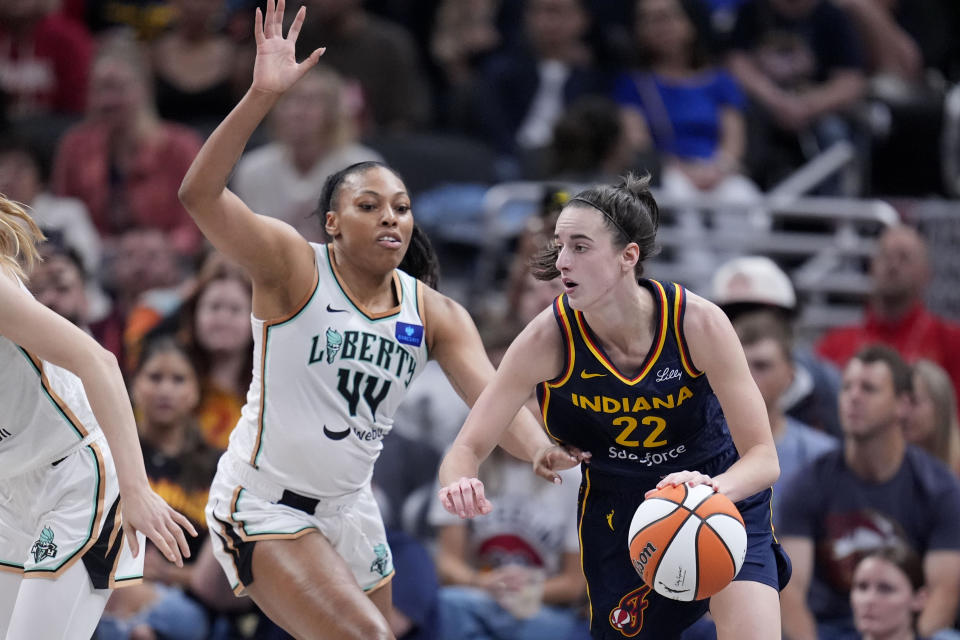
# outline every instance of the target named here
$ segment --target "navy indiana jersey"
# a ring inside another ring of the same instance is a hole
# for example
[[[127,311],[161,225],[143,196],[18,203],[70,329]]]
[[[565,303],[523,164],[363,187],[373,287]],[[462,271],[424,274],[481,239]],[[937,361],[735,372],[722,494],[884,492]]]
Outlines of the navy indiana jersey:
[[[694,367],[687,349],[682,330],[685,307],[685,289],[676,284],[644,279],[641,284],[651,292],[655,305],[654,341],[638,374],[620,372],[609,359],[580,311],[570,308],[565,294],[555,299],[553,308],[565,345],[565,364],[560,377],[538,384],[538,398],[547,432],[556,440],[592,453],[591,467],[598,472],[649,479],[653,483],[672,471],[710,469],[711,475],[722,472],[737,460],[737,454],[718,400],[703,373]]]

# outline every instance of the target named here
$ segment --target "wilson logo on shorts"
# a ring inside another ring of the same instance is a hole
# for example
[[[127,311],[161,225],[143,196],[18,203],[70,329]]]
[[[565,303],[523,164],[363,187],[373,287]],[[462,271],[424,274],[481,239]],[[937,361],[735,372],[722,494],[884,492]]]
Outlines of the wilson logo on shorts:
[[[649,586],[644,585],[625,595],[610,613],[609,618],[610,625],[624,636],[629,638],[637,636],[643,627],[643,612],[650,605],[646,597],[650,590]]]
[[[36,540],[31,550],[34,560],[38,563],[47,558],[55,558],[57,555],[57,546],[53,543],[54,537],[53,531],[49,527],[44,526],[37,541]]]
[[[385,544],[378,544],[373,548],[376,558],[372,563],[370,569],[371,572],[378,573],[381,577],[386,575],[389,562],[389,550]]]

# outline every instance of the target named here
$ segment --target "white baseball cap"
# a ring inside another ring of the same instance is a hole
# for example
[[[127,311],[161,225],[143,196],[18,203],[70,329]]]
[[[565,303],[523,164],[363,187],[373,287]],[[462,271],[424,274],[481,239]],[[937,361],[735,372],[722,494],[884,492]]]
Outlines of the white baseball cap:
[[[712,284],[712,296],[715,303],[722,307],[744,304],[752,304],[776,306],[788,310],[794,310],[796,306],[796,294],[790,279],[784,271],[778,267],[774,261],[764,256],[744,256],[730,260],[719,267],[714,276]]]

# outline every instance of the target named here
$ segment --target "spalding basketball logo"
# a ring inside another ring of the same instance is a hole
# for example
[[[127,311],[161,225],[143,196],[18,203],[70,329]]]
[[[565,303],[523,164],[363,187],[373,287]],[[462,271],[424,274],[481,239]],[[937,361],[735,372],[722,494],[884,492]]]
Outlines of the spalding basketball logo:
[[[650,590],[650,586],[644,585],[625,595],[610,613],[609,620],[611,626],[619,631],[624,636],[629,638],[637,636],[643,627],[643,612],[650,605],[646,598]]]

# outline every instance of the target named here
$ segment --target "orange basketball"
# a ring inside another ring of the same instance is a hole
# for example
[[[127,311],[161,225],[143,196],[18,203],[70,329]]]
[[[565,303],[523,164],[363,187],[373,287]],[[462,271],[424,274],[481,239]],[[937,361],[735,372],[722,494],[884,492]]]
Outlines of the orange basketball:
[[[688,486],[680,485],[663,488],[641,503],[632,519],[629,534],[629,553],[635,568],[647,585],[665,597],[682,601],[691,601],[710,597],[731,582],[742,566],[746,552],[747,536],[742,517],[733,503],[707,485]]]

